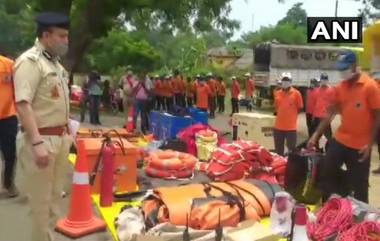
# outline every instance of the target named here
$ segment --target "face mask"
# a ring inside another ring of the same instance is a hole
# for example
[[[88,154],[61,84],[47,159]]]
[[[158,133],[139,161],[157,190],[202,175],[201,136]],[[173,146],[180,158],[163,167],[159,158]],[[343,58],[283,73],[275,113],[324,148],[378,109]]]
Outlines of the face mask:
[[[282,88],[285,89],[289,89],[287,88],[291,87],[291,82],[289,81],[283,81],[282,84]]]
[[[340,71],[340,76],[341,80],[346,80],[351,78],[352,77],[352,73],[351,69],[346,69],[348,70]]]
[[[321,85],[323,86],[327,86],[328,84],[328,80],[321,80]]]
[[[57,44],[53,46],[52,46],[51,50],[53,51],[55,55],[62,57],[66,55],[69,49],[68,44],[64,44],[60,43],[62,44]]]

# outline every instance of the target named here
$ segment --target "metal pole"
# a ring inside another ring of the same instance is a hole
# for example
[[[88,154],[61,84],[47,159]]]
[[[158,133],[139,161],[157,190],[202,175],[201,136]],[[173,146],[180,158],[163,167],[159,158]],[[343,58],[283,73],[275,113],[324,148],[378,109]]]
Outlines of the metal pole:
[[[335,9],[335,17],[337,17],[338,9],[338,0],[336,0]]]

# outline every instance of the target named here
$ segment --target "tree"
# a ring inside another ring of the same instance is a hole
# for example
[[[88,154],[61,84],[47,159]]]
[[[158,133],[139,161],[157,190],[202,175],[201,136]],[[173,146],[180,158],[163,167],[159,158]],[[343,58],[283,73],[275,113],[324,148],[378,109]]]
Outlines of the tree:
[[[52,10],[64,12],[71,15],[72,25],[70,36],[70,49],[66,63],[66,67],[74,73],[78,67],[91,43],[97,38],[104,36],[116,24],[125,25],[125,23],[141,26],[145,25],[148,28],[165,28],[169,31],[190,27],[190,21],[195,30],[211,30],[213,26],[224,28],[234,28],[237,24],[228,20],[228,13],[232,10],[229,4],[231,0],[212,0],[208,1],[198,0],[177,0],[174,5],[172,0],[112,0],[58,0],[54,1],[48,0],[34,0],[36,4],[34,8],[39,11]],[[148,18],[137,18],[144,15]]]
[[[280,24],[275,26],[261,27],[257,32],[251,32],[247,33],[242,36],[243,41],[247,43],[253,48],[258,44],[263,42],[276,40],[277,42],[285,44],[306,44],[307,40],[306,29],[302,27],[297,27],[292,24]]]
[[[295,26],[299,26],[304,27],[306,28],[307,24],[307,14],[305,10],[305,9],[302,8],[303,3],[299,2],[297,3],[296,3],[288,10],[286,15],[283,19],[279,20],[277,24],[279,25],[286,24],[291,24]]]
[[[380,15],[380,0],[355,0],[357,1],[361,1],[363,4],[363,8],[359,10],[359,16],[362,16],[364,25],[366,25],[370,23],[370,22],[374,20],[379,19]]]
[[[15,57],[27,48],[30,47],[34,40],[34,33],[33,14],[30,8],[29,8],[18,1],[8,1],[0,0],[0,27],[1,31],[0,38],[0,51],[4,54],[10,55],[13,57]]]
[[[127,32],[114,29],[109,32],[107,36],[99,39],[95,41],[90,49],[87,59],[91,67],[94,68],[103,73],[109,73],[123,66],[130,66],[135,70],[149,72],[156,66],[160,59],[159,53],[146,41],[133,39]]]

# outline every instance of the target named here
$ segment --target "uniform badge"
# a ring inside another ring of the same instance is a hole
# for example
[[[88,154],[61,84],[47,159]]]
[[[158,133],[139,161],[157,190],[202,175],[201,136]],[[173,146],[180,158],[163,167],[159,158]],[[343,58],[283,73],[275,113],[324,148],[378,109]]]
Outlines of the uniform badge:
[[[51,90],[51,97],[55,99],[60,97],[59,92],[57,85],[55,85]]]

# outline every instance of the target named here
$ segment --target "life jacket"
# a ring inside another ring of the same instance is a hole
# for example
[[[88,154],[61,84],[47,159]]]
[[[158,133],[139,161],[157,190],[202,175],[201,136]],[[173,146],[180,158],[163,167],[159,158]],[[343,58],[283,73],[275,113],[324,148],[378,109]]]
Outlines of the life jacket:
[[[160,223],[168,222],[174,225],[183,226],[187,225],[192,228],[205,230],[214,229],[220,224],[222,226],[237,226],[241,221],[248,220],[258,221],[262,217],[268,216],[270,213],[272,200],[276,192],[282,189],[277,185],[271,185],[255,180],[239,180],[241,181],[223,182],[218,182],[198,184],[182,185],[184,186],[156,188],[153,192],[154,194],[148,197],[143,203],[142,208],[144,212],[147,228],[152,227]]]
[[[209,163],[201,166],[201,170],[205,171],[206,173],[211,179],[219,181],[227,181],[236,180],[248,177],[266,181],[270,183],[284,185],[284,177],[286,169],[287,161],[285,158],[273,153],[271,153],[263,147],[252,141],[236,141],[231,144],[224,144],[215,150]]]
[[[149,176],[167,179],[188,178],[192,177],[194,172],[197,161],[195,157],[189,154],[170,150],[160,150],[150,153],[145,159],[145,171]]]

